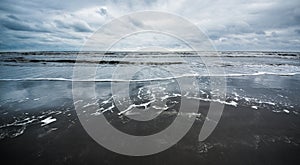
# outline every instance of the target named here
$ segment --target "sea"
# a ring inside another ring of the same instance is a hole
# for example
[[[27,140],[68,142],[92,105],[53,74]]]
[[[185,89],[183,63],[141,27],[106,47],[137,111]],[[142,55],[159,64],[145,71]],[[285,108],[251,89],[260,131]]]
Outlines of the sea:
[[[251,164],[299,164],[300,144],[300,52],[240,51],[208,52],[132,52],[128,51],[108,52],[40,51],[42,52],[0,52],[0,146],[3,159],[16,163],[27,163],[38,164],[44,162],[48,164],[56,163],[111,164],[121,163],[130,164],[192,164],[196,163],[225,164],[244,164],[246,159]],[[187,120],[195,119],[195,123],[188,133],[176,145],[162,152],[147,156],[135,157],[126,156],[110,150],[98,144],[95,139],[91,138],[81,124],[80,120],[82,115],[93,118],[105,115],[108,120],[122,131],[133,135],[142,136],[153,134],[163,130],[174,122],[174,116],[179,116]],[[204,141],[198,141],[199,132],[204,121],[210,120],[207,116],[210,103],[215,103],[224,106],[218,124],[212,134]],[[182,114],[179,110],[180,98],[193,102],[200,102],[200,105],[191,103],[189,108],[196,108],[196,112]],[[146,120],[151,120],[151,124],[142,123],[140,129],[135,119]],[[83,112],[79,113],[76,107],[80,107]]]

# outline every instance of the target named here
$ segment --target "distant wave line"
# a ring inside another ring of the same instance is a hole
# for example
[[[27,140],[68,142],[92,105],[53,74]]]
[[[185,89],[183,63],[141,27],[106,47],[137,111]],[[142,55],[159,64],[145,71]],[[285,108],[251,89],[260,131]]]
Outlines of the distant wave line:
[[[13,58],[11,59],[6,59],[2,61],[4,62],[8,62],[25,63],[52,63],[50,62],[59,63],[78,63],[95,64],[138,64],[155,65],[164,65],[179,64],[183,64],[184,62],[177,61],[171,62],[155,62],[147,61],[143,62],[125,61],[118,61],[114,60],[110,61],[99,60],[101,61],[93,60],[74,60],[70,59],[58,60],[45,60],[33,59],[17,58]]]
[[[170,77],[159,78],[143,79],[136,80],[120,79],[79,79],[59,78],[30,78],[10,79],[0,79],[0,81],[65,81],[84,82],[126,82],[130,81],[134,82],[153,81],[159,81],[175,79],[179,78],[190,77],[196,77],[194,78],[201,77],[233,77],[250,76],[269,75],[288,76],[293,76],[299,74],[300,74],[300,73],[281,73],[263,72],[259,72],[255,73],[248,73],[242,74],[237,73],[229,74],[225,74],[221,75],[221,74],[212,75],[204,74],[206,75],[192,74],[186,74],[178,76]]]

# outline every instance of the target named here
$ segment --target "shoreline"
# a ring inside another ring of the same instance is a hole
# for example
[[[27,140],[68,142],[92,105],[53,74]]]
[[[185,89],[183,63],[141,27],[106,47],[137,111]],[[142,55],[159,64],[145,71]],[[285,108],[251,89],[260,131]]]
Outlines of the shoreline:
[[[277,114],[264,109],[256,110],[245,107],[235,107],[226,105],[220,121],[213,133],[203,142],[198,142],[198,137],[201,126],[206,118],[198,117],[190,131],[174,146],[158,154],[140,157],[131,157],[117,154],[109,151],[96,143],[85,131],[79,122],[74,109],[68,107],[70,111],[63,111],[60,113],[52,113],[52,117],[58,120],[43,126],[39,123],[29,125],[26,131],[22,135],[12,138],[0,139],[0,147],[6,150],[1,150],[2,160],[13,163],[35,164],[47,162],[46,164],[59,163],[68,163],[72,164],[85,163],[99,163],[108,164],[121,163],[138,164],[142,162],[144,164],[152,164],[154,160],[161,163],[180,164],[184,162],[189,164],[193,163],[230,164],[238,164],[243,163],[246,158],[255,164],[263,164],[267,162],[275,164],[300,162],[300,159],[296,156],[299,154],[300,134],[299,135],[300,123],[299,116],[288,114]],[[203,113],[199,116],[205,116],[205,111],[208,107],[208,102],[201,101],[199,111]],[[120,125],[128,131],[136,127],[127,127],[127,123]],[[183,120],[189,120],[188,115],[181,115]]]

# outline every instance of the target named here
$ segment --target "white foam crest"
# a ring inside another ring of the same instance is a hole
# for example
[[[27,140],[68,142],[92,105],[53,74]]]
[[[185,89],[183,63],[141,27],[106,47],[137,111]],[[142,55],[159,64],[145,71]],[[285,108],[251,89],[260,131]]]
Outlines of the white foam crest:
[[[167,110],[169,107],[166,105],[163,107],[158,106],[154,105],[151,107],[158,110]]]
[[[140,104],[132,104],[126,109],[118,113],[118,115],[124,114],[125,113],[133,108],[140,107],[145,107],[145,110],[149,105],[150,104],[156,101],[154,98],[153,100],[151,100],[148,102]]]
[[[54,118],[51,118],[53,117],[52,116],[48,117],[45,119],[41,120],[41,122],[44,123],[40,125],[43,126],[44,126],[54,122],[58,119]]]
[[[256,106],[252,106],[250,107],[257,110],[259,108]]]
[[[12,123],[6,124],[0,126],[0,130],[2,128],[13,126],[26,126],[26,125],[31,123],[37,120],[38,119],[30,119],[29,117],[22,120],[17,121],[19,120],[17,120]]]
[[[129,81],[134,82],[153,81],[169,80],[172,79],[187,77],[234,77],[249,76],[268,75],[288,76],[292,76],[300,74],[300,72],[283,73],[267,72],[257,72],[253,73],[239,73],[219,74],[183,74],[178,76],[168,77],[163,77],[147,79],[139,79],[135,80],[123,79],[97,79],[93,78],[89,79],[79,79],[59,78],[30,78],[10,79],[6,79],[4,78],[0,79],[0,81],[65,81],[84,82],[127,82]]]
[[[232,100],[229,102],[224,101],[219,99],[211,99],[207,98],[193,97],[186,96],[186,98],[190,99],[194,99],[208,102],[217,102],[222,104],[229,105],[236,107],[237,107],[238,103]]]

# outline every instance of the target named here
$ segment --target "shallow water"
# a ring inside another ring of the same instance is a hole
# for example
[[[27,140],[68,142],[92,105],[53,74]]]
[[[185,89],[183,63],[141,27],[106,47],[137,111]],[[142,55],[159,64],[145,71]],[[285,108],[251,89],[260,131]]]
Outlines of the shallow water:
[[[94,52],[89,52],[78,54],[74,52],[37,52],[35,53],[0,53],[0,147],[8,149],[0,154],[8,158],[13,155],[19,158],[16,163],[24,162],[28,163],[35,159],[34,163],[42,162],[46,160],[50,163],[65,162],[87,162],[118,163],[123,162],[133,164],[138,160],[143,163],[165,163],[180,164],[181,160],[189,163],[236,164],[244,163],[242,159],[251,159],[253,164],[263,164],[267,163],[278,164],[299,162],[296,156],[299,152],[300,136],[299,132],[300,90],[300,58],[299,53],[259,52],[220,52],[222,62],[218,61],[208,53],[199,54],[217,62],[209,64],[225,69],[223,74],[208,75],[207,67],[198,55],[190,52],[185,54],[175,53],[124,53],[106,54]],[[118,129],[130,134],[139,135],[148,135],[162,130],[172,123],[176,115],[181,117],[183,121],[190,120],[195,117],[196,121],[189,133],[175,146],[159,154],[135,159],[129,157],[118,155],[99,146],[87,135],[81,126],[74,108],[75,104],[87,109],[83,114],[94,119],[102,114]],[[198,137],[201,126],[206,119],[208,107],[211,102],[225,105],[221,120],[213,134],[205,142],[199,142]],[[79,66],[90,68],[97,67],[96,75],[88,75],[82,79],[74,81],[73,76],[73,69],[77,55],[87,57]],[[226,77],[226,97],[216,98],[218,91],[211,89],[211,77]],[[178,113],[180,99],[189,100],[191,108],[200,101],[198,113]],[[128,79],[119,72],[121,78],[112,77],[117,66],[124,70],[134,67],[144,68]],[[151,123],[143,124],[125,116],[133,117],[140,115],[145,111],[154,112],[145,117],[155,117]],[[115,93],[111,93],[111,85],[129,83],[129,95],[124,95],[120,89]],[[72,89],[75,82],[83,98],[73,100]],[[195,78],[182,89],[177,83],[182,79]],[[91,87],[95,87],[96,96],[89,99],[91,94],[83,92]],[[119,110],[113,97],[117,97],[124,108]],[[55,154],[55,147],[61,149],[61,154]],[[31,144],[33,138],[36,144]],[[74,147],[73,142],[79,145]]]

